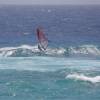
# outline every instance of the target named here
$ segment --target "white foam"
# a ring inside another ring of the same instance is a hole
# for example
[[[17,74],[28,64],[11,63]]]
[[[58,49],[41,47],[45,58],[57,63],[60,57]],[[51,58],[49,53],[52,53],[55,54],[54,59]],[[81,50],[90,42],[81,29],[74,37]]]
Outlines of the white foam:
[[[100,76],[91,77],[83,75],[84,74],[70,74],[66,76],[66,79],[72,79],[76,80],[87,81],[92,83],[96,83],[100,82]]]
[[[36,53],[34,52],[39,52],[38,47],[37,49],[37,45],[33,46],[27,45],[20,45],[22,46],[12,47],[6,47],[0,48],[0,56],[3,57],[7,57],[11,56],[21,49],[23,51],[18,53],[24,53],[29,54],[30,51]],[[27,51],[26,52],[26,50],[27,50]],[[28,52],[28,50],[29,50],[29,51]]]
[[[32,46],[28,45],[20,45],[22,46],[12,47],[8,47],[0,48],[0,56],[7,57],[12,56],[14,53],[16,56],[16,52],[19,52],[19,54],[22,54],[25,53],[23,54],[27,53],[25,54],[35,53],[33,54],[38,53],[41,51],[39,50],[37,45]],[[43,53],[47,55],[52,55],[50,56],[55,55],[63,55],[64,54],[66,50],[63,48],[50,48],[48,47],[46,51]],[[18,51],[21,50],[23,51]]]
[[[54,48],[50,48],[48,47],[46,51],[43,53],[49,56],[64,56],[62,55],[66,56],[64,55],[68,54],[72,56],[75,55],[77,56],[77,55],[81,57],[82,56],[89,56],[87,55],[95,57],[98,56],[100,56],[100,49],[98,47],[89,45],[82,45],[84,46],[74,47],[68,47],[67,49],[62,47]],[[32,46],[30,45],[20,45],[22,46],[12,47],[6,47],[0,48],[0,54],[1,58],[2,56],[4,57],[17,56],[21,55],[19,56],[25,56],[23,55],[27,56],[25,55],[29,56],[40,54],[40,50],[39,50],[37,45]]]
[[[79,54],[88,55],[92,55],[96,56],[99,55],[100,57],[100,50],[97,46],[91,45],[81,45],[83,46],[75,47],[70,47],[71,54]]]
[[[48,48],[46,52],[46,54],[53,55],[62,55],[67,51],[63,48],[60,48],[56,49],[58,48],[54,48],[52,49],[53,48]]]

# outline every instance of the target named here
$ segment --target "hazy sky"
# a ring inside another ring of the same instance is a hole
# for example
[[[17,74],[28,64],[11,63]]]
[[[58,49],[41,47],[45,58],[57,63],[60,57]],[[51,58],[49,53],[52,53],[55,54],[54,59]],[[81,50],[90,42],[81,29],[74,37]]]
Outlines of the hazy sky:
[[[100,4],[100,0],[0,0],[0,4]]]

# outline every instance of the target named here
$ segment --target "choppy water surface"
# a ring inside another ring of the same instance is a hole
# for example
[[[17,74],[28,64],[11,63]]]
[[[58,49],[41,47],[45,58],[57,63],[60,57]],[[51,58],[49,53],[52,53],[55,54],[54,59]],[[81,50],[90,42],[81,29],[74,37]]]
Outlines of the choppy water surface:
[[[0,6],[0,64],[0,100],[100,100],[100,43],[100,7],[98,6]],[[46,35],[48,39],[49,43],[47,50],[44,52],[40,52],[37,47],[36,31],[36,27],[40,25],[43,27]]]

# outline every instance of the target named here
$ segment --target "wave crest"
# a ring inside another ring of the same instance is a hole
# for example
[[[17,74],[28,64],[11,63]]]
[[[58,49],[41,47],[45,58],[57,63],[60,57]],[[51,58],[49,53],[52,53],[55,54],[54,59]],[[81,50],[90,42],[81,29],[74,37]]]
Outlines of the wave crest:
[[[22,46],[14,47],[8,47],[0,48],[0,56],[3,57],[11,57],[11,56],[15,57],[19,57],[19,56],[23,57],[23,56],[25,57],[37,55],[42,56],[40,55],[44,56],[42,55],[49,56],[86,56],[84,57],[95,56],[93,57],[97,56],[100,56],[100,48],[96,46],[92,45],[86,45],[75,47],[69,47],[65,48],[61,47],[57,48],[50,48],[48,47],[46,51],[41,53],[38,49],[37,45],[33,46],[27,45],[20,45]]]
[[[66,76],[66,79],[72,79],[76,80],[87,81],[93,83],[98,83],[99,82],[100,84],[100,76],[91,77],[83,75],[84,74],[70,74]]]

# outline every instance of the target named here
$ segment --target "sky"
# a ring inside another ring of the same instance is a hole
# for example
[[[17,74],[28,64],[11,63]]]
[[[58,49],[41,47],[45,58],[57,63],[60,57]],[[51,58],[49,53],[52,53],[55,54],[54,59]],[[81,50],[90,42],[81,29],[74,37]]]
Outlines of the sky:
[[[100,0],[0,0],[0,4],[22,4],[20,5],[24,4],[22,5],[31,4],[39,4],[39,5],[43,4],[43,5],[47,4],[54,5],[52,4],[56,5],[54,4],[58,5],[69,4],[77,4],[75,5],[80,4],[100,4]]]

